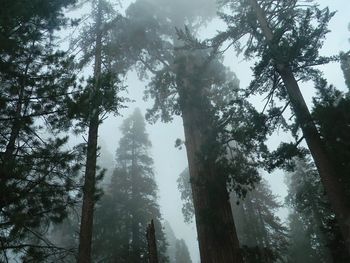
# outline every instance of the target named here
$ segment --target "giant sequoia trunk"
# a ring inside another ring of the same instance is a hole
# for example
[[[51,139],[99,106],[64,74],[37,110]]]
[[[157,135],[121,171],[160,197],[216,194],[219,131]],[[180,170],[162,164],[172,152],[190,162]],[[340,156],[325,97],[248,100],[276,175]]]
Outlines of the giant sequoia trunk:
[[[96,43],[95,50],[94,73],[95,84],[94,85],[90,95],[89,122],[89,129],[87,145],[87,155],[85,171],[85,177],[83,189],[83,199],[81,219],[79,240],[78,263],[91,263],[91,248],[92,242],[93,220],[94,209],[95,189],[96,166],[97,156],[97,146],[99,122],[99,102],[95,99],[100,85],[100,81],[102,58],[102,44],[101,15],[101,4],[99,0],[98,5],[98,11],[96,25]]]
[[[200,109],[190,109],[188,108],[183,110],[183,119],[187,153],[195,213],[201,262],[204,263],[235,263],[241,262],[238,239],[237,236],[225,182],[216,177],[214,163],[204,165],[197,157],[201,154],[201,150],[205,141],[204,137],[196,123],[202,118]]]
[[[211,138],[212,130],[211,116],[209,116],[212,111],[207,108],[211,106],[207,98],[204,94],[204,88],[197,88],[192,85],[190,79],[182,79],[178,83],[184,129],[187,154],[193,199],[201,262],[204,263],[235,263],[242,262],[240,252],[238,240],[226,185],[226,177],[218,175],[215,162],[217,156],[209,156],[202,151],[213,142],[213,138]],[[188,62],[186,66],[181,68],[183,75],[187,75],[191,67]],[[181,72],[177,73],[181,76]]]
[[[334,211],[347,247],[348,252],[350,253],[350,210],[343,187],[339,181],[333,165],[328,157],[324,146],[314,122],[302,95],[294,75],[289,65],[276,62],[276,68],[282,79],[288,94],[298,122],[301,128],[306,141],[316,165],[333,210]],[[258,4],[256,0],[249,0],[255,12],[262,31],[270,47],[274,38],[273,33],[269,26],[264,12]]]

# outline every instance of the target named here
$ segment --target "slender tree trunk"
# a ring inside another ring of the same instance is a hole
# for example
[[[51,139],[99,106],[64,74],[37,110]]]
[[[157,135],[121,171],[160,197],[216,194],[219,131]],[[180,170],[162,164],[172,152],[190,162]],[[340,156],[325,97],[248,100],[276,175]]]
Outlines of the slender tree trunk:
[[[158,263],[158,254],[156,240],[155,231],[154,222],[155,221],[151,220],[151,223],[148,225],[146,235],[147,240],[148,244],[149,259],[149,263]]]
[[[277,63],[276,67],[283,81],[293,108],[295,112],[297,120],[301,128],[307,144],[312,155],[333,210],[334,211],[347,247],[348,253],[350,253],[350,210],[346,196],[343,187],[339,181],[334,166],[327,155],[326,151],[317,129],[299,88],[298,84],[292,71],[289,65]],[[272,43],[274,36],[272,31],[269,26],[265,15],[262,9],[258,4],[256,0],[249,0],[255,12],[262,31],[269,45],[273,48]]]
[[[214,162],[204,164],[200,162],[197,157],[201,154],[201,151],[206,141],[205,137],[198,122],[199,120],[203,120],[203,111],[191,105],[186,105],[182,110],[182,115],[186,142],[186,146],[193,197],[200,254],[201,263],[235,263],[242,262],[239,246],[231,208],[229,201],[229,195],[226,186],[226,182],[218,177],[215,172]]]
[[[85,171],[85,179],[83,189],[83,200],[79,240],[78,263],[91,263],[91,250],[92,240],[93,222],[95,191],[96,164],[97,156],[97,145],[99,121],[99,103],[96,98],[96,94],[98,93],[101,71],[102,57],[102,32],[101,27],[102,21],[101,0],[98,3],[98,12],[96,22],[96,39],[95,54],[94,75],[95,83],[91,92],[90,99],[90,104],[89,115],[90,119],[89,124],[89,129],[87,145],[87,155]]]

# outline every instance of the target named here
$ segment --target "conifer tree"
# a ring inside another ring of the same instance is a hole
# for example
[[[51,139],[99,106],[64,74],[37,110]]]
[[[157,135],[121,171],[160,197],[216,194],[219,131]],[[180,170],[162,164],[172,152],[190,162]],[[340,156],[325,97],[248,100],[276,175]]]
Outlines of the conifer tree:
[[[276,214],[282,206],[276,199],[265,180],[261,180],[257,185],[255,189],[247,193],[246,197],[242,200],[237,200],[232,194],[231,199],[231,204],[233,208],[238,235],[245,259],[245,262],[286,262],[286,257],[288,245],[288,236],[287,229]]]
[[[66,131],[71,125],[70,119],[67,115],[68,107],[68,101],[71,95],[78,91],[72,60],[67,54],[57,49],[55,33],[65,25],[67,21],[62,10],[76,2],[69,0],[55,0],[39,1],[3,1],[0,13],[0,83],[1,89],[0,102],[0,239],[1,261],[7,262],[9,250],[21,257],[23,261],[33,261],[38,262],[51,255],[53,262],[56,255],[60,258],[66,251],[54,245],[45,238],[45,232],[52,222],[61,222],[67,214],[67,208],[75,204],[71,191],[76,190],[77,186],[75,181],[79,168],[78,151],[70,150],[67,146],[68,136],[62,136],[62,131]]]
[[[267,93],[268,104],[272,105],[273,116],[278,119],[290,103],[296,122],[296,130],[300,129],[303,135],[299,137],[297,132],[293,131],[297,143],[278,149],[285,158],[290,150],[294,148],[304,138],[312,155],[327,194],[340,226],[344,238],[347,244],[347,250],[350,252],[350,205],[337,175],[336,165],[332,160],[306,104],[300,89],[301,81],[318,80],[321,74],[314,66],[321,65],[333,60],[319,55],[319,49],[323,46],[323,41],[328,30],[328,23],[334,14],[327,8],[321,10],[313,1],[304,2],[291,0],[286,1],[244,0],[227,1],[223,0],[222,5],[228,7],[229,13],[225,12],[221,16],[230,28],[214,38],[212,44],[216,46],[222,44],[228,39],[237,50],[242,51],[247,58],[259,57],[260,61],[254,65],[254,78],[246,94]],[[286,106],[280,108],[275,106],[275,97],[284,102]],[[243,47],[239,41],[244,36],[248,36],[248,43]]]
[[[91,249],[94,205],[96,181],[97,143],[100,111],[99,113],[100,102],[96,98],[99,91],[101,82],[102,64],[102,2],[99,0],[97,4],[97,9],[95,21],[95,45],[93,81],[89,95],[88,101],[89,105],[88,112],[88,134],[86,158],[85,174],[83,190],[83,196],[82,213],[80,225],[78,260],[79,263],[91,263]]]
[[[291,237],[289,255],[291,263],[297,258],[304,258],[304,262],[347,262],[349,259],[347,252],[345,243],[343,239],[338,225],[334,218],[334,214],[331,209],[329,202],[324,194],[324,189],[317,174],[317,170],[314,165],[310,160],[296,159],[295,171],[287,175],[287,183],[289,190],[286,200],[291,209],[291,213],[289,217]]]
[[[118,61],[112,64],[109,54],[110,32],[111,26],[116,20],[117,14],[114,10],[112,5],[107,1],[101,0],[91,1],[93,22],[92,25],[83,24],[82,29],[82,34],[72,43],[84,51],[79,64],[86,67],[93,60],[93,76],[86,81],[86,86],[85,90],[71,101],[72,115],[79,120],[78,126],[82,129],[88,129],[88,134],[86,146],[86,159],[83,192],[83,199],[80,228],[78,259],[79,263],[91,263],[91,249],[94,206],[97,193],[96,189],[97,167],[97,154],[98,128],[106,114],[111,113],[117,114],[120,107],[124,100],[117,92],[124,89],[119,80],[120,75],[125,73],[125,69],[118,68]]]
[[[142,75],[149,71],[152,75],[151,81],[146,92],[146,96],[154,99],[155,103],[146,116],[152,122],[160,119],[166,122],[171,121],[174,115],[178,115],[182,117],[184,124],[186,147],[191,177],[199,245],[202,262],[240,262],[239,248],[229,201],[227,186],[241,193],[245,191],[245,187],[256,180],[256,173],[236,173],[234,166],[240,162],[229,162],[225,156],[228,142],[235,139],[217,138],[226,133],[225,129],[228,125],[228,119],[235,115],[235,109],[228,110],[226,106],[236,99],[235,94],[238,84],[235,76],[222,65],[220,59],[213,57],[211,50],[193,50],[180,47],[185,43],[180,40],[174,27],[183,28],[183,21],[187,21],[187,27],[189,35],[196,32],[202,22],[206,20],[215,13],[198,16],[203,11],[202,7],[213,2],[209,1],[202,6],[203,1],[191,1],[190,5],[198,7],[197,9],[187,9],[186,4],[182,1],[174,3],[170,1],[165,5],[156,1],[148,1],[140,0],[131,5],[126,13],[131,25],[129,27],[137,38],[137,45],[130,44],[129,54],[135,59]],[[174,5],[184,11],[180,13],[167,7]],[[148,32],[143,35],[137,32]],[[222,115],[226,116],[220,119]]]
[[[256,184],[254,189],[247,192],[244,197],[238,197],[236,193],[231,193],[230,200],[233,212],[236,227],[244,262],[287,262],[288,236],[288,230],[284,225],[280,218],[276,214],[278,209],[283,206],[276,201],[276,196],[273,195],[266,181],[262,180]],[[181,198],[183,202],[183,206],[182,210],[187,222],[191,221],[194,215],[193,203],[190,185],[190,178],[188,169],[185,169],[180,175],[178,179],[178,186],[181,193]]]
[[[104,260],[108,262],[147,262],[147,241],[145,236],[147,226],[153,218],[156,230],[157,244],[160,262],[166,262],[166,244],[161,222],[161,217],[157,201],[157,186],[154,178],[153,167],[153,161],[149,154],[149,150],[151,143],[145,130],[145,121],[139,109],[136,109],[132,115],[124,121],[121,129],[123,136],[120,140],[116,158],[117,164],[112,177],[111,182],[105,195],[102,199],[96,213],[94,248],[94,257],[97,260]]]

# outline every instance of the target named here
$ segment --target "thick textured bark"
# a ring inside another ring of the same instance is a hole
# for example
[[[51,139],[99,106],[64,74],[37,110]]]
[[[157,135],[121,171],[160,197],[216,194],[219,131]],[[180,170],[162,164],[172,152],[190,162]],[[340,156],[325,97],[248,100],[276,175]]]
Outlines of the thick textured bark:
[[[188,105],[182,108],[182,115],[186,142],[186,146],[193,197],[200,254],[201,263],[235,263],[242,262],[239,245],[230,204],[229,201],[229,195],[227,190],[225,181],[216,176],[214,163],[208,164],[204,164],[197,158],[201,151],[206,141],[205,136],[197,122],[203,121],[203,111],[191,105]]]
[[[349,253],[350,253],[350,209],[343,187],[339,181],[333,165],[328,157],[318,131],[302,95],[297,82],[289,65],[283,64],[279,64],[277,61],[276,68],[282,79],[287,91],[292,106],[295,112],[297,120],[300,126],[317,168],[320,175],[321,180],[326,191],[333,210],[336,216],[338,222]],[[263,33],[269,45],[271,45],[274,38],[272,30],[270,29],[264,12],[258,4],[256,0],[249,0],[254,10]]]
[[[155,231],[154,222],[153,219],[149,225],[148,224],[146,235],[147,240],[148,244],[149,259],[149,263],[158,263],[158,256],[156,240]]]
[[[78,263],[91,263],[91,250],[92,240],[93,222],[95,191],[96,164],[97,156],[97,146],[99,122],[99,105],[94,94],[98,93],[101,71],[102,41],[101,18],[101,4],[99,0],[98,5],[98,11],[96,25],[96,38],[95,57],[94,72],[95,84],[90,96],[89,129],[87,145],[87,155],[85,171],[85,178],[83,190],[83,200],[79,240]]]

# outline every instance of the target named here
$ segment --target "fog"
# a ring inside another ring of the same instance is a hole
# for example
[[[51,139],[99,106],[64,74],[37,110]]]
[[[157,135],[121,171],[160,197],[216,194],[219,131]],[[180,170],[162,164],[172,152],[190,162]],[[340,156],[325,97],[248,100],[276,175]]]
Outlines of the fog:
[[[177,181],[180,174],[189,166],[185,147],[175,147],[176,140],[185,141],[184,128],[181,116],[173,116],[171,122],[164,123],[159,120],[155,123],[146,123],[146,131],[152,144],[150,154],[154,161],[153,167],[158,188],[158,201],[163,220],[169,222],[177,239],[183,239],[188,246],[192,261],[196,263],[200,261],[196,227],[194,218],[191,223],[185,223],[182,211],[183,204]],[[121,5],[115,4],[123,15],[129,6],[135,3],[145,1],[154,5],[154,16],[160,19],[171,18],[170,28],[174,31],[170,34],[174,41],[177,37],[175,28],[183,29],[187,26],[197,33],[198,39],[203,40],[215,36],[217,32],[225,30],[226,26],[222,20],[217,17],[217,4],[215,0],[137,0],[133,1],[121,1]],[[108,114],[99,128],[98,138],[102,153],[98,159],[98,164],[107,170],[106,177],[101,185],[107,185],[113,171],[117,164],[116,157],[116,151],[123,134],[120,129],[124,120],[134,112],[135,108],[139,108],[143,115],[155,104],[152,99],[145,100],[145,91],[153,74],[148,71],[148,77],[141,78],[137,68],[133,66],[127,73],[123,82],[127,88],[121,95],[131,100],[125,104],[125,108],[119,110],[119,115]],[[331,11],[337,12],[329,24],[329,32],[320,51],[321,55],[330,56],[350,49],[348,24],[349,20],[350,0],[323,0],[319,2],[321,7],[329,7]],[[231,70],[237,77],[241,88],[248,87],[253,78],[253,73],[251,68],[254,64],[254,60],[246,61],[243,54],[238,54],[231,46],[223,55],[223,64]],[[272,193],[277,196],[279,202],[284,203],[288,191],[285,181],[285,171],[278,169],[269,174],[262,170],[258,170],[270,186]],[[333,62],[318,67],[324,74],[325,79],[339,89],[345,91],[345,85],[343,73],[338,62]],[[267,144],[270,150],[275,150],[281,142],[291,142],[295,140],[292,135],[281,130],[277,130],[269,138]],[[69,41],[78,35],[79,30],[68,28],[58,33],[58,37],[63,38],[59,46],[63,49],[69,49]],[[315,94],[312,82],[306,82],[299,85],[310,110],[312,107],[312,99]],[[68,16],[77,18],[90,11],[88,3],[75,9],[67,11]],[[249,98],[249,102],[260,112],[266,103],[263,96],[257,95]],[[82,142],[87,136],[87,132],[77,135],[71,135],[70,146]],[[288,207],[281,207],[276,214],[282,219],[283,225],[287,225]],[[93,71],[91,65],[83,69],[82,75],[89,75]],[[142,22],[142,17],[138,18]]]
[[[193,262],[199,262],[199,254],[196,233],[195,224],[185,224],[181,210],[182,204],[176,181],[179,175],[187,166],[186,151],[175,148],[175,141],[178,137],[184,141],[183,126],[181,118],[177,117],[170,123],[157,123],[146,127],[153,145],[152,152],[157,183],[159,188],[159,202],[164,219],[169,221],[178,238],[184,238],[189,248]],[[107,143],[108,149],[113,156],[120,137],[119,127],[124,117],[130,115],[135,107],[139,107],[143,113],[152,106],[152,102],[143,100],[144,87],[148,83],[139,81],[135,72],[130,72],[127,81],[129,97],[135,101],[129,104],[127,109],[121,111],[122,116],[110,117],[101,125],[99,138]],[[322,1],[322,6],[329,6],[330,10],[336,10],[337,14],[331,21],[329,27],[331,31],[327,36],[322,52],[325,56],[349,49],[348,12],[350,8],[350,2],[346,0],[339,1]],[[183,15],[205,11],[209,15],[213,14],[214,1],[199,1],[169,1],[173,4],[166,4],[179,21],[184,21]],[[224,63],[237,75],[241,87],[248,86],[252,78],[251,63],[244,60],[242,56],[236,57],[235,50],[228,50],[225,54]],[[268,180],[274,194],[278,195],[282,203],[287,192],[282,171],[276,171],[271,174],[264,173],[263,177]],[[340,89],[344,87],[343,75],[338,63],[333,63],[321,67],[328,81]],[[222,22],[214,18],[201,32],[201,37],[212,36],[218,30],[223,28]],[[281,132],[271,137],[269,145],[273,150],[283,140],[293,139],[285,133]],[[310,105],[314,91],[310,84],[306,83],[301,86],[303,94]],[[260,97],[253,102],[256,107],[261,107],[265,104]],[[285,219],[287,212],[284,208],[279,214]]]

